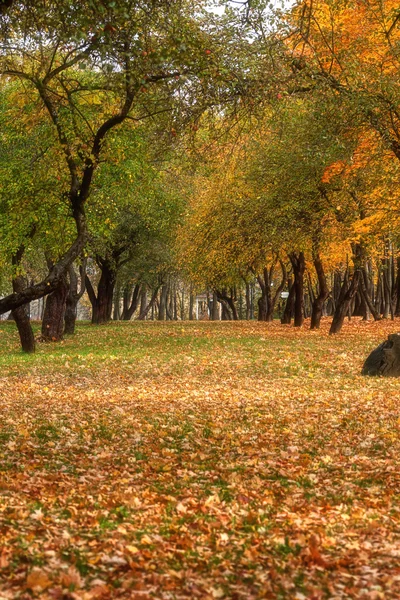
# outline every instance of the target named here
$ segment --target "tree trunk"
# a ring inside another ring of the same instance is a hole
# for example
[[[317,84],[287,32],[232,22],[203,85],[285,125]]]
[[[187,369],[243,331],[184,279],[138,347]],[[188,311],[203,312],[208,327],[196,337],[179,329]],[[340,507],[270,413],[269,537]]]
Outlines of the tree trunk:
[[[47,341],[59,341],[62,339],[64,328],[64,319],[66,308],[66,302],[69,288],[66,276],[65,274],[60,280],[58,285],[54,292],[47,296],[41,332],[42,332],[42,337]]]
[[[251,291],[249,283],[245,282],[245,293],[246,313],[246,320],[250,320],[251,310]]]
[[[92,317],[92,323],[100,324],[109,322],[111,319],[115,281],[116,275],[114,269],[111,268],[107,262],[104,262],[101,267],[101,275],[97,292],[97,312],[95,321]]]
[[[395,312],[395,316],[400,316],[400,255],[398,258],[397,256],[396,267],[396,280],[395,285],[396,295]]]
[[[289,294],[286,302],[284,311],[281,320],[281,324],[290,324],[294,312],[295,292],[295,288],[291,276],[288,281]]]
[[[121,319],[126,321],[130,320],[137,309],[139,302],[139,297],[141,290],[141,284],[137,283],[133,288],[132,297],[130,298],[129,288],[125,288],[124,293],[124,301],[123,310],[122,314]],[[145,293],[146,293],[145,287],[144,289]]]
[[[158,285],[153,292],[149,303],[142,308],[141,304],[140,313],[138,317],[138,320],[144,320],[151,308],[152,310],[156,301],[159,289]]]
[[[11,313],[18,330],[22,350],[27,353],[35,353],[35,339],[30,320],[29,311],[29,305],[24,305],[14,309]],[[23,276],[19,275],[14,278],[12,284],[14,292],[18,293],[25,289],[25,281]]]
[[[75,327],[77,315],[77,309],[78,303],[85,291],[85,283],[86,259],[84,259],[80,268],[80,276],[81,280],[80,284],[80,288],[78,291],[78,280],[73,265],[70,266],[68,271],[69,275],[69,288],[67,297],[64,321],[65,325],[64,330],[64,334],[68,334],[71,335],[75,333]]]
[[[295,298],[294,307],[294,327],[300,327],[304,321],[304,283],[305,261],[304,252],[295,253],[297,252],[292,252],[289,256],[292,265],[294,277]]]
[[[189,319],[190,321],[194,320],[194,295],[192,289],[190,290],[189,301]]]
[[[368,288],[368,275],[364,266],[361,270],[360,281],[359,287],[361,295],[365,303],[372,315],[375,321],[380,320],[380,314],[376,309],[372,301]]]
[[[162,285],[160,296],[160,303],[158,315],[158,320],[163,321],[166,319],[167,300],[168,292],[168,283],[167,285],[166,283]]]
[[[235,302],[235,292],[231,287],[230,292],[230,297],[225,289],[220,291],[216,290],[216,294],[218,299],[222,306],[222,317],[221,315],[222,320],[238,320],[238,316],[236,307]]]
[[[92,324],[102,324],[110,321],[112,312],[114,290],[116,278],[116,271],[108,260],[103,260],[99,263],[101,270],[101,274],[97,289],[97,297],[94,291],[93,287],[88,277],[85,278],[88,295],[92,305]]]
[[[214,321],[217,320],[219,320],[219,307],[218,298],[216,292],[213,292],[212,305],[211,319]]]
[[[119,286],[115,289],[114,293],[113,302],[113,315],[112,317],[114,321],[116,321],[120,320],[121,316],[120,305],[120,288]]]
[[[332,322],[329,333],[334,334],[339,333],[342,327],[343,323],[352,301],[357,291],[361,274],[359,269],[356,268],[349,286],[347,288],[347,278],[343,283],[342,289],[346,290],[341,296],[338,301]]]
[[[322,262],[320,256],[318,252],[316,252],[313,261],[317,276],[318,282],[318,295],[314,298],[312,306],[311,322],[310,329],[312,330],[320,328],[320,322],[322,317],[323,307],[326,300],[329,294],[329,290],[327,285],[326,278]]]

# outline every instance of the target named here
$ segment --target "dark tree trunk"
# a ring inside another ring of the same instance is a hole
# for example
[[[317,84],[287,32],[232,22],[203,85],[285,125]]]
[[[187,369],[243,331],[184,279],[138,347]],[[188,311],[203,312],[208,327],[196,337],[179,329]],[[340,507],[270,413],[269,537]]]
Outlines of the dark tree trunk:
[[[115,322],[121,319],[120,300],[120,288],[121,287],[117,286],[114,291],[113,300],[113,311],[112,318]]]
[[[282,272],[282,278],[280,283],[274,294],[272,294],[272,288],[274,273],[277,262],[276,258],[270,268],[264,268],[263,275],[256,275],[261,291],[261,296],[258,301],[258,320],[261,321],[272,322],[274,313],[275,307],[280,295],[286,284],[287,278],[287,274],[285,265],[281,260],[279,261]]]
[[[181,321],[184,321],[185,317],[185,292],[183,288],[182,291],[180,302],[181,302],[180,309],[180,315]]]
[[[35,353],[35,339],[30,320],[29,311],[29,305],[23,305],[13,310],[11,314],[16,324],[18,331],[22,350],[27,353]],[[24,290],[26,283],[23,276],[19,275],[14,278],[12,283],[14,292],[18,293],[23,290]]]
[[[97,295],[97,305],[96,320],[92,319],[92,323],[100,324],[109,322],[111,319],[116,273],[107,262],[103,262],[101,269],[101,275],[98,286]]]
[[[190,321],[194,320],[194,295],[192,289],[190,290],[189,301],[189,319]]]
[[[142,287],[140,297],[140,302],[139,315],[143,313],[144,313],[145,310],[147,306],[147,288],[146,284],[143,284]]]
[[[113,303],[113,297],[116,278],[116,270],[108,260],[101,260],[99,263],[101,270],[101,274],[97,289],[97,296],[94,290],[90,280],[87,276],[85,278],[88,295],[92,305],[92,324],[101,324],[109,322],[111,319]]]
[[[153,308],[156,302],[159,289],[158,285],[153,292],[149,303],[142,308],[142,306],[141,305],[140,312],[140,313],[138,317],[138,320],[144,320],[150,310],[153,310]]]
[[[224,289],[220,291],[216,289],[216,293],[218,300],[222,306],[222,314],[221,316],[222,320],[238,320],[238,315],[235,303],[235,291],[231,287],[230,291],[230,295],[228,297],[227,291]]]
[[[300,327],[304,321],[304,283],[305,261],[304,252],[295,253],[297,252],[292,252],[289,256],[292,265],[294,277],[295,298],[294,307],[294,327]]]
[[[382,261],[382,268],[383,290],[383,319],[389,319],[391,312],[391,299],[392,293],[391,271],[390,258],[386,256]]]
[[[400,316],[400,255],[398,258],[397,256],[396,267],[396,281],[395,285],[396,295],[395,312],[395,316]]]
[[[224,321],[232,320],[231,314],[229,309],[225,301],[221,301],[221,305],[222,309],[221,314],[221,320]]]
[[[318,252],[316,252],[313,261],[317,276],[318,282],[318,295],[314,298],[312,306],[311,323],[310,327],[312,330],[320,328],[320,322],[322,317],[323,309],[324,304],[329,294],[329,290],[327,285],[326,278],[322,262],[320,256]]]
[[[271,265],[269,270],[266,266],[263,270],[263,275],[256,275],[261,291],[261,296],[258,300],[258,321],[262,322],[271,321],[272,319],[271,302],[272,304],[271,286],[271,282],[273,277],[274,269],[274,265]]]
[[[251,291],[249,283],[245,282],[245,292],[246,312],[246,320],[250,320],[251,316]]]
[[[130,292],[129,288],[125,288],[124,293],[124,297],[123,310],[121,318],[123,320],[130,320],[136,311],[139,304],[139,300],[141,289],[141,284],[137,283],[133,289],[131,299],[129,291]]]
[[[69,288],[67,297],[64,321],[65,325],[64,330],[64,334],[74,334],[77,315],[77,309],[78,303],[85,291],[85,282],[86,260],[85,258],[80,268],[80,288],[78,291],[78,279],[73,265],[70,266],[68,271],[69,275]]]
[[[166,319],[167,305],[168,288],[168,284],[163,284],[161,289],[160,298],[160,302],[158,314],[158,320],[163,321]]]
[[[360,270],[356,268],[349,286],[347,284],[347,278],[344,280],[342,288],[345,292],[339,297],[329,333],[334,334],[339,333],[343,325],[344,320],[347,315],[353,299],[357,291],[361,275]]]
[[[64,319],[66,308],[66,302],[69,288],[66,276],[65,274],[60,280],[58,285],[54,292],[47,296],[41,331],[43,338],[47,341],[59,341],[62,339],[64,328]]]
[[[295,294],[295,289],[292,278],[289,278],[288,283],[289,293],[288,297],[286,301],[285,308],[281,320],[281,324],[290,324],[294,312]]]
[[[369,291],[369,286],[368,275],[364,266],[361,270],[360,280],[359,287],[362,299],[363,299],[367,307],[371,313],[375,321],[380,320],[380,314],[376,309],[372,301]]]

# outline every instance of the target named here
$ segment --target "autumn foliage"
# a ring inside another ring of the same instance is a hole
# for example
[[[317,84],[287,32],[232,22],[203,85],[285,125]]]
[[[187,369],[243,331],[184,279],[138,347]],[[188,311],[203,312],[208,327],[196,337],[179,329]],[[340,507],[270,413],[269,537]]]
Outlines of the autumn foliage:
[[[398,598],[399,507],[398,454],[399,413],[397,380],[366,378],[359,375],[366,353],[390,332],[398,330],[398,322],[372,324],[354,320],[334,342],[329,336],[325,320],[319,333],[273,324],[116,324],[98,329],[86,326],[56,349],[45,344],[29,361],[17,353],[17,341],[8,324],[1,327],[8,350],[0,354],[1,455],[0,548],[1,594],[3,598],[79,599],[136,598],[360,598],[363,590],[375,590],[372,598]]]

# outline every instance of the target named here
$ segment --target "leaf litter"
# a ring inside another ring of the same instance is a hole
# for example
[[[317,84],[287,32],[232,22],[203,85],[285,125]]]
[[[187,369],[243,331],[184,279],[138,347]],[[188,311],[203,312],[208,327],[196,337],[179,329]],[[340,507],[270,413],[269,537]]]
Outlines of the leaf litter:
[[[16,340],[8,324],[1,327],[4,340],[0,386],[0,599],[28,598],[90,600],[113,598],[291,599],[354,598],[383,599],[400,597],[400,476],[398,466],[400,417],[398,380],[360,377],[361,364],[370,350],[400,326],[398,322],[363,323],[354,319],[339,337],[328,337],[326,322],[319,333],[256,323],[114,324],[101,328],[82,326],[77,335],[59,346],[45,345],[29,361],[18,353]]]

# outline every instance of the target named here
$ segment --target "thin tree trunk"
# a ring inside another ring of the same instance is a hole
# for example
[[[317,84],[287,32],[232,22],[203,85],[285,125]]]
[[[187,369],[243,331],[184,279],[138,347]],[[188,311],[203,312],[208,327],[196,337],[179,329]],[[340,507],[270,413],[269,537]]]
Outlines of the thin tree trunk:
[[[66,307],[64,321],[65,325],[64,330],[64,334],[74,334],[76,322],[78,304],[86,289],[85,283],[86,265],[86,259],[84,259],[80,268],[80,288],[78,291],[78,279],[73,265],[70,266],[68,271],[69,275],[69,288],[66,303]]]
[[[286,302],[284,311],[281,320],[281,324],[290,324],[294,312],[295,292],[295,288],[291,276],[288,281],[289,294]]]
[[[213,321],[218,320],[219,320],[219,307],[218,298],[216,293],[214,290],[213,294],[212,303],[212,309],[211,318]]]
[[[326,300],[329,294],[329,290],[327,285],[326,278],[322,262],[320,256],[318,252],[316,252],[313,261],[317,276],[318,282],[318,295],[314,298],[312,306],[311,322],[310,329],[314,330],[320,328],[320,323],[322,316],[323,307]]]
[[[304,283],[305,261],[304,252],[295,253],[293,251],[289,256],[292,265],[294,277],[295,298],[294,307],[294,327],[300,327],[304,321]]]
[[[167,300],[168,290],[168,283],[167,285],[166,283],[162,285],[160,296],[160,304],[158,314],[158,320],[163,321],[166,319]]]

